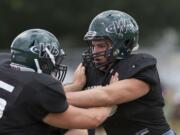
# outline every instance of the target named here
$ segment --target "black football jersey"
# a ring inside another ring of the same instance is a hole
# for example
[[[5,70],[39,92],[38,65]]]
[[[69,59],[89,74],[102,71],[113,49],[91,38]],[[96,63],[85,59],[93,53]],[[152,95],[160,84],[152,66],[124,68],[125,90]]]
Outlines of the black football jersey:
[[[162,90],[158,73],[156,66],[156,59],[150,55],[144,54],[134,54],[127,58],[128,59],[119,60],[112,65],[112,68],[105,72],[97,70],[92,66],[90,65],[86,67],[87,81],[86,88],[90,88],[99,85],[106,85],[110,83],[111,75],[118,71],[119,75],[119,80],[127,79],[130,78],[134,78],[142,80],[149,84],[151,89],[148,94],[140,98],[130,102],[119,104],[116,113],[105,121],[103,125],[108,135],[159,135],[169,130],[169,126],[166,121],[163,112],[164,101],[162,95]]]
[[[14,69],[10,67],[8,62],[0,65],[0,135],[48,135],[48,133],[51,128],[50,126],[42,122],[42,119],[49,113],[63,112],[67,109],[68,105],[63,89],[62,84],[57,80],[48,75],[44,74],[39,74],[35,72],[21,71]]]
[[[10,61],[10,57],[11,57],[10,53],[6,52],[0,52],[0,65],[6,62],[6,61]]]

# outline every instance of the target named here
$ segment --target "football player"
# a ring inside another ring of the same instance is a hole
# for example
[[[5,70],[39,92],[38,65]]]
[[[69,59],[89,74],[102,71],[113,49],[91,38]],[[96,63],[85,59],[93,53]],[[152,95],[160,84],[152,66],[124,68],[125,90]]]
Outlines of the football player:
[[[90,24],[89,29],[84,38],[88,45],[88,50],[83,53],[84,62],[83,63],[76,72],[81,72],[85,66],[86,74],[82,76],[77,80],[86,80],[86,84],[84,81],[79,82],[80,87],[84,86],[85,91],[80,91],[67,93],[67,97],[70,104],[81,107],[106,106],[113,105],[117,105],[118,107],[114,115],[106,120],[103,124],[104,129],[108,135],[174,135],[175,133],[170,129],[163,112],[164,101],[162,95],[162,90],[158,73],[156,66],[157,61],[153,56],[141,53],[134,53],[132,52],[138,49],[139,29],[138,25],[134,18],[124,12],[113,10],[108,10],[97,15]],[[110,84],[111,76],[118,74],[118,80],[114,83]]]
[[[65,77],[67,68],[63,65],[61,63],[65,54],[63,50],[56,37],[51,33],[45,30],[39,29],[30,29],[20,34],[16,37],[12,43],[11,48],[11,56],[10,61],[5,61],[1,63],[0,68],[0,135],[48,135],[52,128],[50,127],[65,128],[89,128],[98,126],[101,123],[108,117],[111,111],[111,107],[98,107],[86,109],[79,108],[72,106],[67,103],[65,94],[61,83]]]

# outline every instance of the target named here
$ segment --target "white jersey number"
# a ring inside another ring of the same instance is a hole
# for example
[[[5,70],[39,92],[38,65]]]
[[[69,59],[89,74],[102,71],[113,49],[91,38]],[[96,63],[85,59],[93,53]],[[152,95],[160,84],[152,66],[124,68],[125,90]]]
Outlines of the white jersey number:
[[[0,80],[0,90],[4,90],[11,93],[14,89],[15,87],[7,83]],[[1,98],[0,99],[0,120],[2,118],[3,114],[4,111],[7,104],[7,101],[5,99]]]

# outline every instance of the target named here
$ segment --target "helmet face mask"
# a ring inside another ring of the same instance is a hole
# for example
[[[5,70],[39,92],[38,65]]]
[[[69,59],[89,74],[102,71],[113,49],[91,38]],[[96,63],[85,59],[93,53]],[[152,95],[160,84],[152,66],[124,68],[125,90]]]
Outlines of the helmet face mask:
[[[90,43],[88,43],[89,45],[89,49],[83,52],[82,57],[83,55],[84,60],[84,64],[91,63],[91,61],[93,65],[97,68],[99,68],[103,69],[104,68],[100,68],[107,64],[112,60],[111,54],[110,53],[112,52],[112,48],[111,41],[107,39],[95,39],[91,41],[87,41]],[[97,52],[93,52],[94,48],[100,48],[102,49]],[[98,47],[99,46],[101,47]],[[96,62],[97,61],[99,62]]]
[[[103,53],[106,54],[108,56],[109,62],[107,62],[107,64],[112,63],[109,61],[113,61],[112,62],[116,59],[123,59],[129,56],[134,49],[137,48],[138,48],[139,28],[135,20],[129,15],[123,12],[114,10],[108,10],[97,15],[92,21],[89,27],[89,29],[85,36],[84,35],[84,40],[88,42],[90,41],[99,39],[100,40],[110,40],[112,43],[112,48],[107,51],[109,53]],[[86,51],[90,53],[88,54],[87,52],[86,55],[93,55],[91,51]],[[106,64],[102,64],[104,67],[104,65],[108,66]]]
[[[63,74],[66,74],[67,68],[66,66],[61,65],[61,63],[65,54],[59,43],[59,42],[55,36],[51,33],[45,30],[39,29],[31,29],[26,31],[25,31],[17,36],[14,40],[11,45],[11,63],[26,67],[32,69],[36,72],[41,73],[51,74],[52,72],[56,72],[57,78],[56,76],[57,79],[61,78],[65,78],[60,76],[66,76]],[[60,72],[62,72],[62,75],[60,75]]]

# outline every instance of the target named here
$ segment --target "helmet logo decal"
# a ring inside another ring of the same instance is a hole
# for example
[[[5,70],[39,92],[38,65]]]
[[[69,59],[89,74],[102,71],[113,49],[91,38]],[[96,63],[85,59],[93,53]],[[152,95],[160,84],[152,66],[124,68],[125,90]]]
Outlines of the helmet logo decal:
[[[48,49],[51,53],[52,55],[57,56],[59,55],[59,50],[55,44],[55,42],[53,46],[53,44],[48,44],[40,43],[39,45],[33,46],[30,48],[30,51],[34,53],[34,54],[38,54],[40,58],[49,58],[49,56],[46,51],[45,48],[49,48]]]
[[[133,23],[127,19],[120,19],[116,21],[112,21],[114,22],[111,24],[107,27],[106,27],[105,31],[109,33],[113,33],[119,36],[119,37],[123,37],[123,33],[127,33],[128,30],[132,30],[133,32],[134,27]]]

